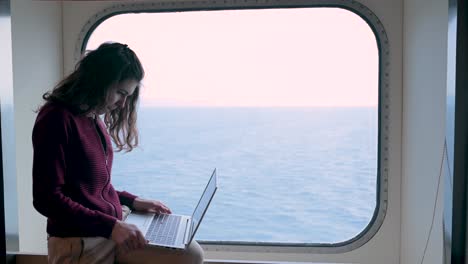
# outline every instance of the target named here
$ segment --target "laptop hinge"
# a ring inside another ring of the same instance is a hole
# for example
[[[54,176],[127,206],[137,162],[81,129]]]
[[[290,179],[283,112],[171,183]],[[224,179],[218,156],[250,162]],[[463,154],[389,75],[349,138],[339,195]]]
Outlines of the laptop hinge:
[[[184,238],[183,240],[185,245],[186,245],[190,242],[188,241],[190,236],[191,236],[190,232],[191,230],[190,225],[191,227],[191,220],[192,219],[188,218],[185,220],[187,221],[186,225],[186,229],[184,233]]]

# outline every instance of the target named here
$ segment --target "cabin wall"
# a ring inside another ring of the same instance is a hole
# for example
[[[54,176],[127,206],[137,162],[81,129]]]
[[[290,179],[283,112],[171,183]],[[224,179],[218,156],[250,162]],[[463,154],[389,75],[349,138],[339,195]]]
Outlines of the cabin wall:
[[[114,2],[107,1],[63,2],[22,0],[12,2],[12,18],[15,110],[16,129],[18,190],[20,247],[21,251],[40,253],[46,253],[45,218],[39,215],[32,206],[32,182],[31,178],[32,158],[31,132],[35,118],[34,110],[40,103],[42,93],[49,89],[66,73],[74,66],[73,58],[78,34],[87,20],[96,13]],[[362,0],[361,2],[374,11],[384,24],[390,41],[391,63],[390,82],[391,86],[392,124],[390,129],[389,194],[389,201],[385,220],[377,234],[364,246],[348,253],[327,255],[319,254],[311,254],[243,253],[229,251],[207,252],[207,258],[256,259],[267,259],[298,261],[328,261],[364,263],[399,263],[400,249],[400,218],[401,145],[402,65],[402,30],[403,2],[399,0],[392,1],[384,0]]]
[[[30,252],[46,252],[46,246],[45,219],[36,212],[32,205],[32,152],[31,133],[36,115],[34,111],[41,103],[41,97],[44,92],[54,86],[63,75],[62,48],[61,3],[56,1],[16,0],[11,2],[11,15],[12,33],[14,100],[16,143],[16,169],[17,181],[19,245],[21,251]]]
[[[389,37],[391,57],[390,77],[391,91],[391,107],[389,193],[389,201],[387,215],[382,226],[375,236],[364,246],[348,253],[331,255],[311,254],[240,253],[229,251],[207,252],[207,258],[278,259],[304,261],[332,261],[364,263],[419,263],[424,248],[431,223],[441,156],[444,131],[447,6],[447,1],[431,0],[360,0],[381,19]],[[71,2],[20,0],[12,2],[12,28],[15,126],[16,134],[16,171],[17,177],[20,244],[20,251],[46,253],[45,218],[39,215],[32,206],[32,155],[31,132],[35,118],[34,110],[40,104],[42,93],[51,88],[63,75],[71,70],[74,64],[73,57],[79,31],[91,16],[115,2],[105,1],[94,2],[90,1]],[[441,219],[442,204],[439,199],[434,227],[429,241],[425,263],[440,263],[442,258]]]
[[[443,247],[442,232],[443,190],[443,177],[439,178],[442,160],[445,131],[445,106],[446,88],[448,0],[405,0],[404,4],[403,93],[403,119],[402,170],[403,174],[401,190],[402,194],[402,213],[401,264],[408,264],[421,263],[424,250],[428,240],[424,263],[442,263],[442,251]],[[436,208],[432,232],[430,231],[435,204]],[[438,197],[436,197],[438,182],[440,182]]]

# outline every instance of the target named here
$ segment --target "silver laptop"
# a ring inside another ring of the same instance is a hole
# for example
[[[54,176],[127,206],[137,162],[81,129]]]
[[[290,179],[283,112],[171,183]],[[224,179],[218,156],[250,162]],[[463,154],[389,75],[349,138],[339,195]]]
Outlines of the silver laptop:
[[[149,241],[149,245],[179,249],[185,249],[190,243],[194,237],[197,230],[217,189],[217,183],[216,168],[215,168],[195,209],[192,216],[169,214],[163,214],[145,213],[133,212],[126,218],[125,222],[136,225],[141,230],[145,237]]]

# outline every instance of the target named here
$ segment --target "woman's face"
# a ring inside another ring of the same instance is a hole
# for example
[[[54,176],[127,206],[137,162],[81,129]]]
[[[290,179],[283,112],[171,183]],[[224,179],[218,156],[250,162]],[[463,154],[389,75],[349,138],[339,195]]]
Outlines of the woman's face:
[[[115,109],[124,107],[125,104],[128,97],[132,95],[139,84],[139,82],[130,78],[129,80],[125,80],[110,87],[108,92],[107,99],[103,106],[99,107],[96,112],[96,114],[101,115],[110,112]]]

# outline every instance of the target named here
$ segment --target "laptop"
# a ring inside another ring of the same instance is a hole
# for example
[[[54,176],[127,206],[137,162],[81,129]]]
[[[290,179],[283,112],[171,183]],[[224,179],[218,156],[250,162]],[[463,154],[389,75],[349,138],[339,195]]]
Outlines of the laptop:
[[[159,214],[151,213],[131,212],[124,222],[136,225],[144,235],[148,241],[149,245],[153,246],[180,249],[185,249],[193,239],[198,228],[218,187],[217,182],[216,168],[215,168],[195,209],[191,216],[170,214]]]

